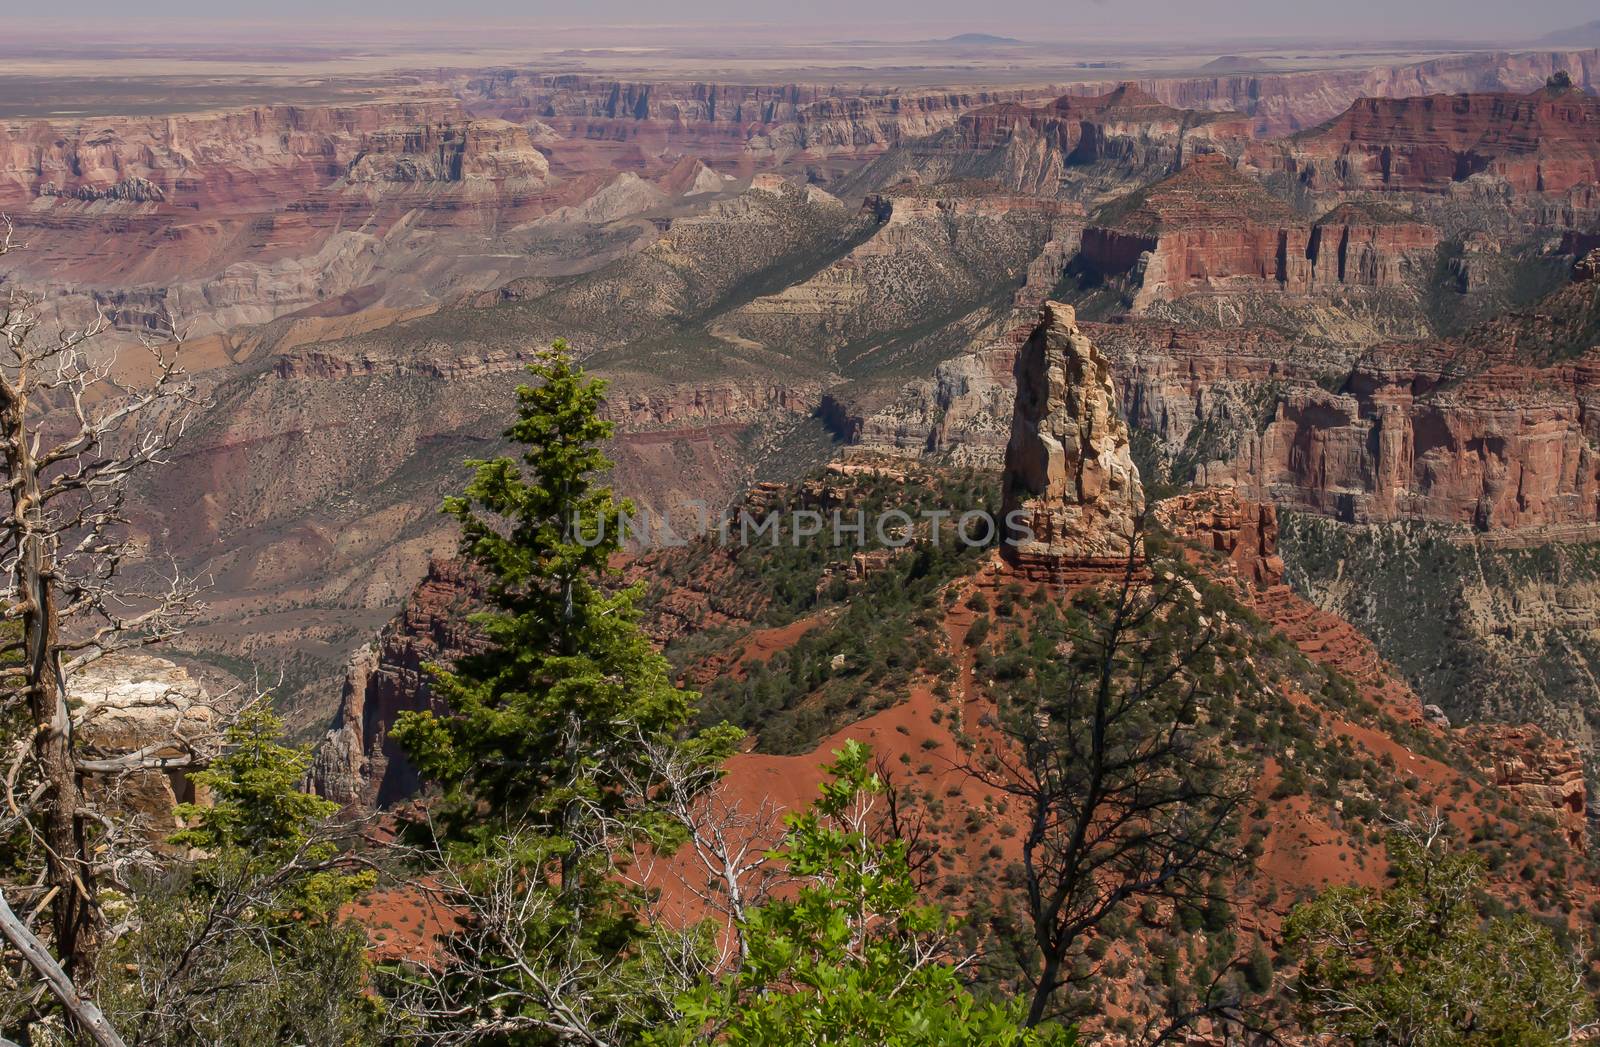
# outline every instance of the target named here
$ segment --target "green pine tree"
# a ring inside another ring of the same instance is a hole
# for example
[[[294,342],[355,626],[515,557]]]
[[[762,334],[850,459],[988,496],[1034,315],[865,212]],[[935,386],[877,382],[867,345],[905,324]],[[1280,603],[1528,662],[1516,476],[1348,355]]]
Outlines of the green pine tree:
[[[197,867],[197,883],[229,883],[241,879],[274,877],[283,889],[274,894],[281,904],[312,920],[330,919],[343,904],[372,887],[376,877],[369,871],[351,872],[335,860],[341,849],[334,837],[319,832],[338,811],[339,805],[301,789],[313,756],[308,748],[283,745],[283,721],[263,703],[242,712],[225,734],[225,751],[207,769],[189,775],[196,789],[207,793],[210,802],[178,804],[176,815],[190,824],[170,838],[171,843],[194,849],[206,857]],[[279,872],[285,865],[294,870],[286,877]]]
[[[683,752],[712,772],[696,779],[710,783],[742,732],[722,728],[692,737],[687,731],[695,695],[673,685],[668,664],[639,628],[637,604],[643,587],[619,588],[610,562],[622,545],[621,519],[633,510],[602,482],[611,465],[599,448],[614,426],[600,417],[605,383],[586,377],[560,340],[528,368],[536,381],[517,388],[517,419],[504,435],[520,447],[520,456],[468,463],[476,471],[464,494],[444,506],[462,525],[462,553],[484,576],[491,608],[473,618],[488,644],[449,671],[429,666],[442,710],[404,714],[393,731],[423,776],[441,789],[434,811],[438,882],[448,884],[463,918],[442,962],[422,976],[444,1026],[471,1025],[481,1039],[500,1036],[518,1043],[626,1042],[662,1019],[681,985],[673,979],[686,955],[707,944],[697,932],[678,933],[647,918],[648,891],[622,874],[640,849],[669,852],[682,840],[683,827],[666,815],[652,781],[652,754]]]
[[[343,916],[342,906],[374,885],[372,872],[352,868],[330,819],[338,807],[299,788],[312,759],[309,750],[282,744],[282,721],[264,705],[245,710],[227,732],[225,753],[190,778],[213,802],[179,805],[176,812],[190,823],[170,841],[188,849],[188,858],[169,863],[158,875],[137,876],[128,929],[106,948],[100,978],[103,1008],[131,1043],[174,1045],[204,1042],[233,1047],[264,1047],[285,1043],[324,1043],[343,1047],[378,1043],[382,1011],[370,991],[366,929]]]
[[[436,693],[449,711],[403,714],[393,731],[424,777],[443,788],[446,824],[456,836],[478,836],[529,823],[570,831],[580,811],[613,812],[626,800],[619,785],[639,770],[640,737],[664,738],[684,729],[696,695],[673,686],[668,665],[637,626],[637,606],[643,588],[609,589],[612,556],[621,548],[621,517],[633,508],[616,500],[601,478],[612,467],[599,446],[615,429],[599,415],[606,383],[585,376],[560,340],[528,369],[540,381],[517,388],[518,418],[505,435],[523,448],[520,457],[469,462],[476,472],[464,495],[446,500],[445,511],[460,520],[463,555],[484,573],[493,608],[473,619],[489,642],[485,652],[461,660],[453,672],[431,667]]]

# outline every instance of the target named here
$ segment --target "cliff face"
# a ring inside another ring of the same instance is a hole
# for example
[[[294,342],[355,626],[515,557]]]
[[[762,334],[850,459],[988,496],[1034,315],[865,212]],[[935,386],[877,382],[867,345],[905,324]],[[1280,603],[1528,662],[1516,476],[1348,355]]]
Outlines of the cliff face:
[[[916,91],[876,88],[847,91],[813,85],[722,84],[699,82],[627,82],[580,74],[533,74],[509,70],[469,81],[463,94],[476,111],[492,111],[515,121],[538,120],[574,142],[625,144],[631,148],[614,153],[642,170],[669,152],[690,153],[710,160],[761,163],[872,156],[904,140],[930,135],[953,124],[963,112],[991,104],[1047,96],[1040,90]],[[556,154],[579,156],[581,150],[567,146]]]
[[[1000,344],[938,363],[931,378],[911,381],[893,401],[878,410],[835,424],[851,441],[876,451],[945,458],[953,463],[992,468],[1001,466],[1010,434],[1009,415],[1017,393],[1013,375],[1017,354],[1016,344]]]
[[[1309,295],[1355,288],[1382,289],[1404,287],[1420,273],[1431,273],[1440,236],[1436,228],[1393,210],[1350,204],[1340,205],[1313,223],[1303,219],[1222,156],[1200,156],[1176,174],[1105,209],[1084,229],[1081,263],[1100,278],[1123,278],[1135,285],[1134,308],[1138,312],[1156,301],[1172,301],[1193,295],[1273,293]]]
[[[349,164],[348,178],[353,182],[470,182],[474,181],[521,182],[530,189],[541,185],[549,174],[548,162],[533,146],[525,127],[499,120],[470,120],[456,123],[428,124],[418,127],[380,131],[364,136],[361,153]]]
[[[1597,453],[1600,357],[1561,367],[1532,369],[1513,364],[1496,365],[1470,374],[1460,352],[1430,346],[1376,351],[1364,356],[1338,392],[1302,387],[1286,392],[1260,433],[1245,433],[1236,457],[1227,465],[1202,467],[1201,475],[1347,520],[1360,522],[1406,518],[1465,525],[1484,532],[1600,523],[1600,457]]]
[[[225,113],[159,118],[112,117],[81,125],[60,121],[19,121],[0,125],[0,204],[16,210],[39,198],[54,198],[58,207],[97,200],[128,204],[162,203],[194,210],[261,208],[309,196],[348,176],[353,182],[460,182],[482,179],[517,179],[536,189],[548,175],[548,165],[523,128],[499,120],[473,120],[455,99],[444,98],[340,107],[273,106]]]
[[[1435,226],[1408,218],[1402,213],[1356,204],[1341,204],[1314,224],[1306,245],[1309,290],[1340,288],[1398,288],[1432,264],[1442,236]]]
[[[1066,95],[1043,107],[1012,103],[981,108],[963,116],[949,139],[950,147],[982,151],[1006,149],[1020,142],[1042,141],[1064,167],[1112,164],[1132,171],[1151,172],[1174,169],[1189,156],[1238,147],[1249,138],[1248,128],[1238,119],[1170,107],[1130,82],[1099,96]]]
[[[1422,191],[1437,192],[1477,175],[1498,179],[1515,192],[1563,192],[1600,180],[1600,100],[1570,89],[1563,91],[1540,90],[1528,95],[1496,94],[1435,95],[1409,98],[1362,98],[1325,127],[1294,137],[1284,148],[1282,167],[1313,188]]]
[[[432,560],[426,577],[374,643],[360,650],[349,666],[332,727],[317,749],[309,781],[315,793],[341,804],[369,810],[413,795],[421,784],[402,751],[389,739],[389,731],[401,712],[434,707],[424,667],[427,663],[449,664],[451,660],[480,648],[480,643],[467,627],[465,617],[482,595],[475,579],[456,561]]]
[[[1316,71],[1141,79],[1137,86],[1169,105],[1180,108],[1233,112],[1248,116],[1255,133],[1261,137],[1283,135],[1319,125],[1345,111],[1353,99],[1366,97],[1401,98],[1443,93],[1482,92],[1528,92],[1540,88],[1553,73],[1567,71],[1578,88],[1600,86],[1600,51],[1592,49],[1473,53],[1398,65]],[[1074,86],[1073,92],[1091,95],[1101,93],[1111,85],[1090,83]]]
[[[1165,447],[1203,482],[1235,485],[1250,495],[1356,522],[1410,519],[1461,525],[1484,531],[1521,531],[1600,524],[1600,456],[1597,452],[1600,358],[1592,354],[1543,368],[1521,362],[1482,333],[1462,344],[1428,343],[1379,347],[1345,360],[1295,346],[1266,332],[1203,332],[1126,324],[1096,334],[1118,365],[1133,422],[1159,436]]]

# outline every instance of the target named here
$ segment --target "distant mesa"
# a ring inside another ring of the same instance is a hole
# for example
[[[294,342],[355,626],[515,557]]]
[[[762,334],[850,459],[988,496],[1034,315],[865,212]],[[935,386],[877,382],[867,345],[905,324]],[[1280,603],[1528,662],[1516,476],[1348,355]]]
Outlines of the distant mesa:
[[[1587,48],[1600,46],[1600,19],[1577,26],[1557,31],[1540,38],[1537,42],[1563,48]]]
[[[1514,193],[1561,193],[1600,181],[1600,100],[1565,85],[1572,77],[1557,72],[1543,87],[1529,93],[1488,93],[1440,94],[1402,98],[1364,97],[1356,100],[1343,114],[1328,123],[1290,139],[1280,164],[1312,189],[1446,192],[1456,183],[1481,175],[1503,182]]]
[[[982,33],[964,33],[949,37],[930,41],[930,43],[986,46],[1004,46],[1021,45],[1024,41],[1014,38]]]
[[[1278,67],[1263,59],[1234,55],[1223,55],[1201,66],[1200,70],[1204,72],[1222,74],[1261,73],[1276,71]]]

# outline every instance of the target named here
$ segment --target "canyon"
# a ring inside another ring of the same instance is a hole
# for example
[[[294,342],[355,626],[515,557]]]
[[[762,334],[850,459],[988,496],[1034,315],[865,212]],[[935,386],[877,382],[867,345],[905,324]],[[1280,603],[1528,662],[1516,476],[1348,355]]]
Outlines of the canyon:
[[[176,651],[220,671],[261,663],[287,668],[281,703],[302,737],[319,737],[333,713],[347,664],[451,551],[450,531],[432,510],[461,481],[460,461],[498,450],[513,388],[537,346],[563,336],[610,386],[616,484],[649,509],[680,520],[686,504],[732,505],[753,482],[789,480],[840,454],[1000,470],[1011,438],[1017,357],[1047,299],[1062,304],[1105,365],[1130,427],[1123,452],[1151,484],[1194,483],[1356,528],[1419,525],[1458,529],[1468,540],[1526,545],[1600,537],[1593,411],[1593,293],[1581,267],[1599,232],[1593,51],[1453,55],[1397,65],[1220,75],[1077,74],[1022,83],[845,86],[813,80],[642,78],[507,67],[414,74],[345,101],[173,113],[0,120],[0,206],[29,244],[6,278],[51,291],[50,310],[65,321],[104,311],[124,341],[184,320],[191,368],[208,403],[180,457],[139,494],[133,517],[153,551],[216,581],[210,609]],[[382,737],[349,711],[346,750],[381,764]]]
[[[581,878],[653,932],[698,923],[717,903],[691,848],[654,854],[661,822],[580,857],[571,801],[622,815],[681,794],[645,747],[718,738],[691,754],[706,810],[780,878],[782,827],[812,804],[846,742],[871,745],[882,831],[903,840],[917,896],[949,913],[961,980],[1000,998],[1027,984],[1038,939],[1028,910],[1038,835],[1071,835],[1031,807],[1031,774],[1084,783],[1108,766],[1091,754],[1110,733],[1116,768],[1169,760],[1132,793],[1136,818],[1082,816],[1092,830],[1160,822],[1144,788],[1184,793],[1166,843],[1113,857],[1165,867],[1193,831],[1216,847],[1197,872],[1114,901],[1073,940],[1058,1001],[1084,1043],[1158,1042],[1170,1016],[1196,1008],[1188,1042],[1232,1042],[1218,999],[1289,1033],[1303,1017],[1290,913],[1330,888],[1386,889],[1397,827],[1442,818],[1442,840],[1483,860],[1482,913],[1524,914],[1600,986],[1600,448],[1600,56],[1586,32],[1473,44],[1441,25],[1419,41],[1265,38],[1124,41],[1125,12],[1084,8],[1003,36],[850,18],[838,26],[527,26],[385,25],[367,47],[312,26],[269,52],[186,25],[168,42],[135,19],[90,62],[20,28],[0,82],[0,289],[41,295],[39,332],[105,327],[89,344],[111,410],[176,352],[185,391],[154,423],[182,439],[133,477],[116,526],[131,540],[112,584],[196,585],[204,601],[155,646],[61,669],[90,764],[141,751],[160,765],[109,778],[92,797],[133,830],[126,925],[214,903],[206,884],[141,869],[231,873],[232,845],[204,834],[234,816],[224,778],[164,763],[179,736],[213,759],[244,695],[270,704],[294,750],[236,745],[280,769],[246,785],[307,790],[298,808],[287,852],[316,863],[345,850],[378,885],[307,922],[326,877],[265,915],[308,940],[348,918],[349,997],[376,1015],[400,959],[432,982],[451,930],[490,930],[453,909],[451,875],[488,873],[505,829],[518,899],[561,858],[560,897]],[[488,524],[523,550],[486,564],[456,519],[486,461],[548,481],[549,425],[514,426],[552,342],[602,385],[593,399],[601,479],[635,525],[577,597],[547,545],[572,507]],[[436,675],[483,665],[498,606],[560,607],[582,603],[603,635],[518,624],[535,647],[475,700]],[[511,1037],[555,1035],[510,996],[435,1009],[406,1035],[462,1017]],[[599,695],[663,708],[665,731],[608,710],[604,736],[556,775]],[[506,770],[490,800],[450,789],[451,763]],[[104,985],[141,974],[117,910]],[[12,904],[42,932],[50,899],[18,875]],[[74,423],[49,381],[32,402],[43,426]],[[467,866],[427,850],[472,822]],[[437,714],[441,763],[401,719]],[[545,961],[517,926],[494,954]],[[696,942],[735,957],[736,936],[704,923]],[[626,951],[627,976],[658,973],[651,950]]]

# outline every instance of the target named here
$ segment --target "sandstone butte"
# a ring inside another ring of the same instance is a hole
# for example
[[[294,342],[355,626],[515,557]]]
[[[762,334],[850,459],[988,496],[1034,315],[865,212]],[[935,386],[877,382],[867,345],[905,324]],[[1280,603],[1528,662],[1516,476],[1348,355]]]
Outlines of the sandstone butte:
[[[1049,573],[1099,565],[1125,564],[1138,552],[1138,521],[1144,509],[1144,495],[1132,456],[1128,426],[1119,409],[1109,363],[1077,326],[1074,309],[1051,300],[1041,310],[1038,323],[1017,357],[1015,403],[1002,483],[1003,510],[1007,537],[1004,553],[1019,569]]]

